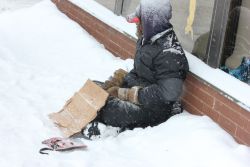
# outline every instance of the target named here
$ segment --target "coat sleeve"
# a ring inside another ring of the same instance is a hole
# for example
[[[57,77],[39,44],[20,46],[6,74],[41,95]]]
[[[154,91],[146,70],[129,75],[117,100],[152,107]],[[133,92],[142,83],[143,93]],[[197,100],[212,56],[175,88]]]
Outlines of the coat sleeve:
[[[134,69],[132,69],[125,77],[123,82],[122,87],[130,88],[134,86],[138,86],[145,87],[147,85],[148,85],[150,84],[146,81],[138,77]]]
[[[140,104],[146,107],[153,107],[154,105],[158,105],[159,103],[163,103],[168,104],[166,103],[172,102],[178,100],[181,95],[182,91],[183,82],[182,79],[174,78],[171,78],[167,79],[163,79],[161,80],[157,83],[143,88],[139,90],[138,95],[138,99]]]
[[[188,67],[186,60],[185,55],[180,54],[177,52],[163,52],[154,58],[153,64],[155,69],[155,75],[156,83],[150,85],[141,89],[138,93],[138,97],[139,103],[145,106],[146,107],[154,107],[152,106],[157,105],[160,103],[167,103],[178,100],[182,93],[183,81],[185,78]]]

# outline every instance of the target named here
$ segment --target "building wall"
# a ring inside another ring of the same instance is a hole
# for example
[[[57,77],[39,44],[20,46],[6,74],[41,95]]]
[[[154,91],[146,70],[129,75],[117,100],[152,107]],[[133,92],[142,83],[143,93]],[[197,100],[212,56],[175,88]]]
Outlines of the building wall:
[[[189,73],[187,78],[185,82],[185,86],[183,95],[182,100],[183,101],[185,110],[193,114],[200,115],[207,115],[220,125],[224,129],[229,133],[240,143],[250,146],[250,113],[231,100],[227,98],[223,93],[216,89],[212,86],[203,81],[198,77],[191,73]],[[105,48],[115,55],[125,59],[129,58],[133,58],[135,51],[135,39],[125,34],[120,33],[114,29],[91,15],[82,9],[67,0],[52,0],[62,12],[66,14],[70,18],[78,23],[92,35],[101,43],[104,44]]]

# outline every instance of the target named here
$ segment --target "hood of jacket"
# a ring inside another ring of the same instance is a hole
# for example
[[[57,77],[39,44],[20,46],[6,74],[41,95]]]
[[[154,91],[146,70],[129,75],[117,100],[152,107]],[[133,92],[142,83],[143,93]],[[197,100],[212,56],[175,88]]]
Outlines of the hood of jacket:
[[[143,30],[143,36],[145,41],[149,41],[153,36],[159,33],[164,31],[169,28],[169,20],[171,19],[172,15],[172,7],[169,0],[141,0],[141,1],[137,8],[136,7],[136,12],[133,14],[140,18],[142,24]]]

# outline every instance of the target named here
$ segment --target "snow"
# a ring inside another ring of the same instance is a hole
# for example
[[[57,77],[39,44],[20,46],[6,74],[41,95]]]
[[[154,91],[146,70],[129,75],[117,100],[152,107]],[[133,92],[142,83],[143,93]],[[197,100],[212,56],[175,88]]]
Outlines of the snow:
[[[214,69],[210,67],[193,55],[187,52],[186,53],[190,66],[190,71],[205,81],[221,91],[229,96],[241,106],[250,112],[250,86],[227,74],[219,69]],[[136,30],[135,26],[127,23],[125,19],[119,16],[114,15],[112,12],[94,1],[84,0],[69,0],[79,6],[94,16],[121,32],[124,32],[136,38],[135,34]],[[151,3],[147,0],[144,2]]]
[[[114,28],[119,32],[128,34],[135,38],[137,38],[136,33],[136,28],[135,24],[128,24],[125,18],[121,16],[118,16],[114,15],[114,13],[103,6],[99,4],[96,1],[92,0],[91,1],[87,0],[68,0],[79,6],[95,17],[104,22],[110,26]]]
[[[11,11],[27,7],[29,7],[42,0],[0,0],[0,13],[3,12],[11,10]]]
[[[75,151],[62,153],[53,151],[49,156],[39,154],[38,150],[43,147],[41,141],[50,137],[61,136],[60,132],[48,118],[47,114],[59,111],[67,100],[82,86],[87,79],[105,80],[118,68],[130,70],[133,63],[132,59],[125,61],[115,57],[77,24],[64,15],[48,0],[44,0],[33,7],[0,14],[0,110],[0,167],[7,167],[80,167],[85,166],[89,167],[110,166],[108,167],[142,166],[149,167],[153,166],[190,167],[212,167],[217,166],[236,167],[248,167],[250,163],[250,147],[236,143],[232,137],[206,116],[194,116],[186,112],[173,117],[161,125],[144,129],[138,128],[132,131],[126,131],[115,137],[108,137],[94,141],[82,140],[89,146],[87,151]]]

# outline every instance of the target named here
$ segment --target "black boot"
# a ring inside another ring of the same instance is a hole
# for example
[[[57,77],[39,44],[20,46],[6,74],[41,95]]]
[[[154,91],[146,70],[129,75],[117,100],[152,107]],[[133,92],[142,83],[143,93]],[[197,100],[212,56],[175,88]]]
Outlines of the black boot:
[[[82,130],[83,137],[86,139],[91,140],[95,138],[99,138],[100,136],[100,130],[98,128],[98,122],[92,122],[90,123],[83,129]]]
[[[121,132],[121,128],[117,127],[108,126],[96,121],[92,121],[94,122],[89,123],[82,131],[83,138],[90,140],[94,140],[96,139],[103,138],[111,136],[116,136]]]

